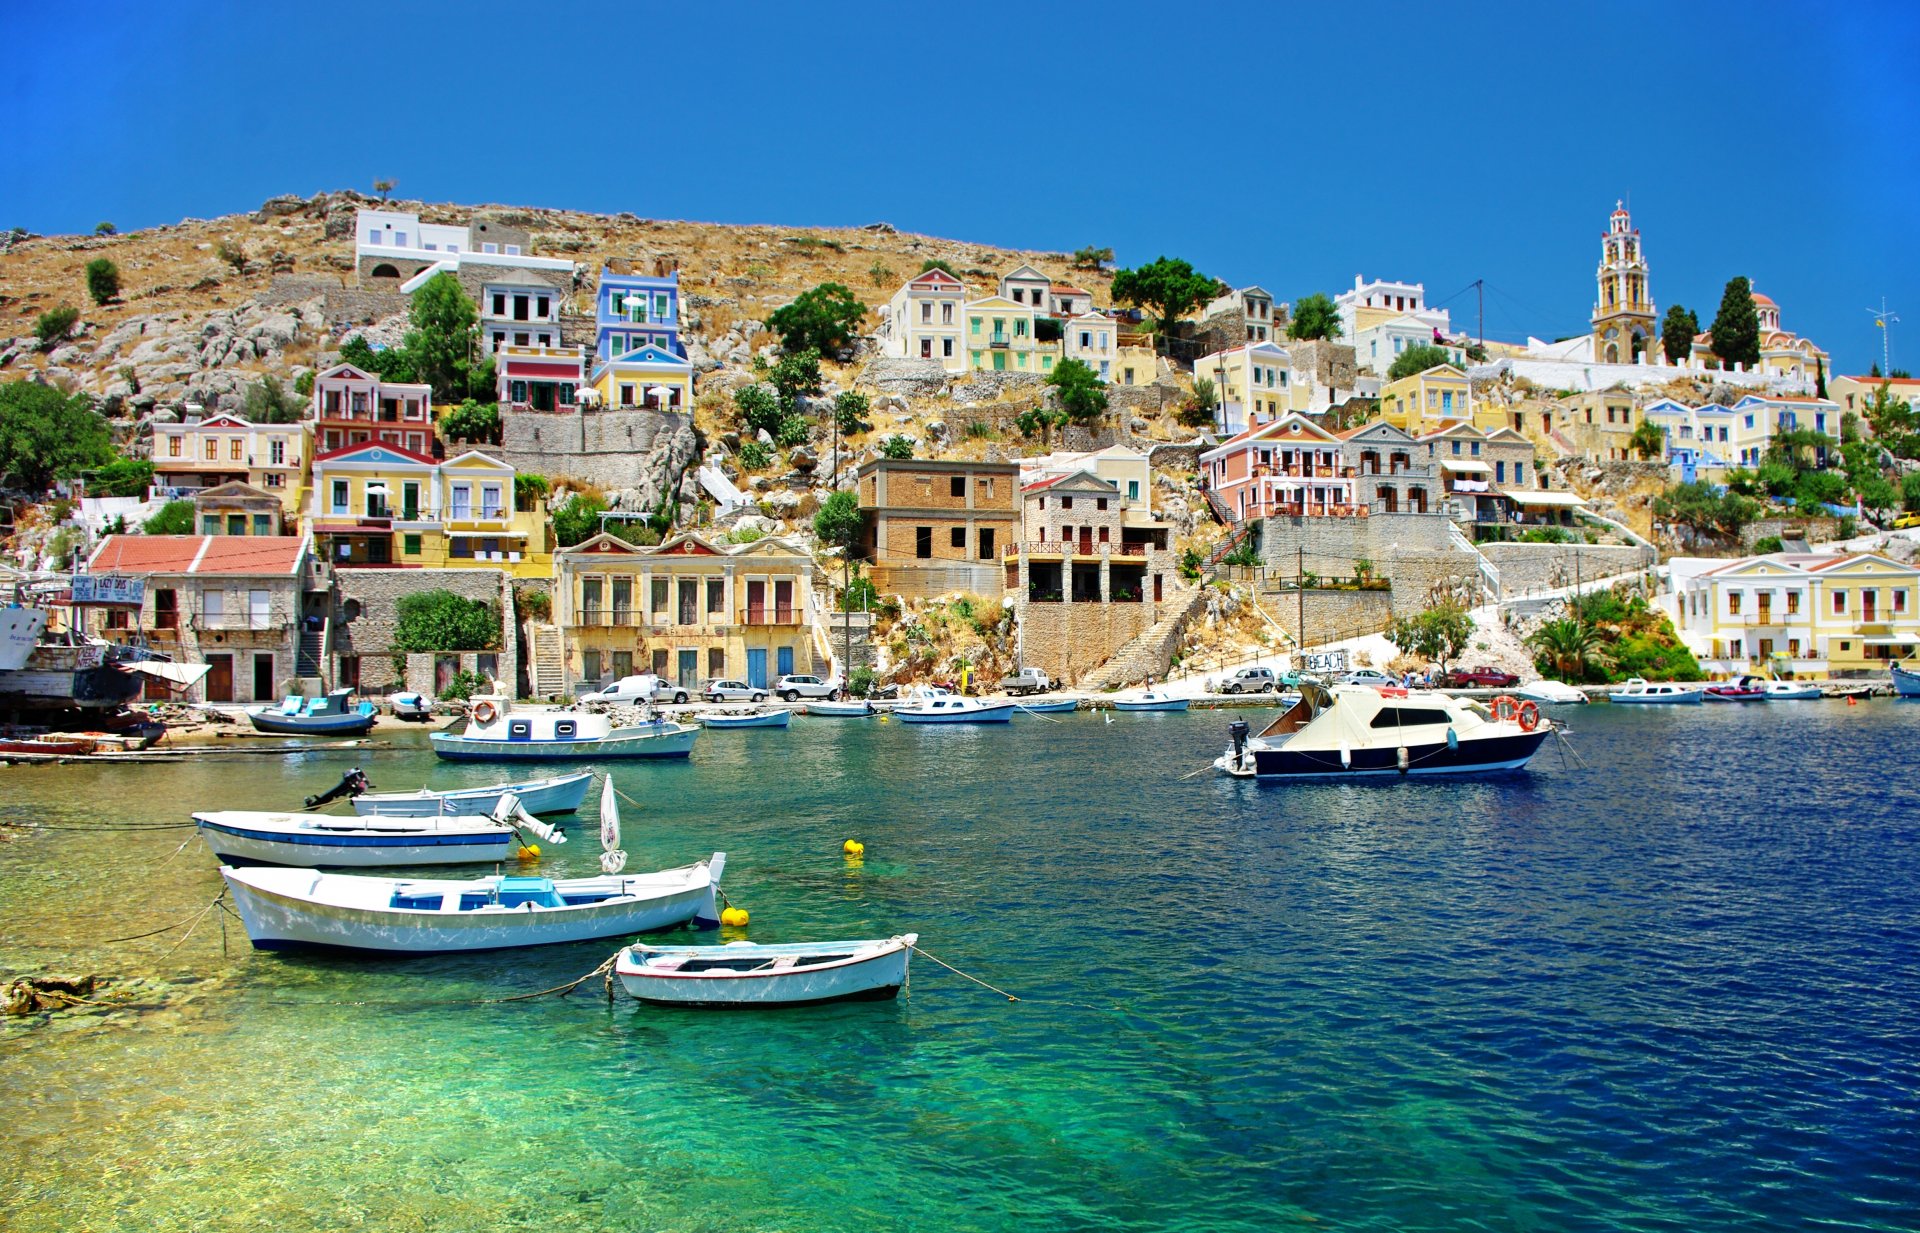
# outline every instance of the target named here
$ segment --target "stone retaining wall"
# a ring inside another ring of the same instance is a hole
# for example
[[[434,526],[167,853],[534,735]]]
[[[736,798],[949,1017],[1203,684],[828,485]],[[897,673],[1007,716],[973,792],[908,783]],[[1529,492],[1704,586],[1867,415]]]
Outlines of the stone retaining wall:
[[[500,457],[519,471],[582,480],[610,489],[661,489],[672,477],[665,474],[672,457],[693,458],[694,441],[688,415],[647,410],[600,410],[571,413],[503,412]]]
[[[1023,602],[1019,606],[1024,661],[1043,669],[1057,681],[1076,685],[1089,673],[1106,664],[1128,644],[1147,631],[1154,606],[1144,602]]]
[[[1577,580],[1599,578],[1651,567],[1654,563],[1654,553],[1638,546],[1607,545],[1603,546],[1539,543],[1486,543],[1479,550],[1499,571],[1503,597],[1515,597],[1529,592],[1575,585]]]
[[[1309,590],[1303,593],[1297,590],[1263,590],[1257,598],[1261,608],[1293,638],[1298,645],[1311,646],[1384,629],[1395,616],[1393,591],[1380,590]]]
[[[338,677],[338,658],[359,655],[362,687],[372,691],[401,682],[391,662],[400,597],[428,590],[445,589],[463,598],[501,605],[505,573],[495,569],[410,569],[350,568],[335,570],[333,650],[333,676]],[[507,673],[510,657],[509,641],[503,628],[498,652],[503,676]]]

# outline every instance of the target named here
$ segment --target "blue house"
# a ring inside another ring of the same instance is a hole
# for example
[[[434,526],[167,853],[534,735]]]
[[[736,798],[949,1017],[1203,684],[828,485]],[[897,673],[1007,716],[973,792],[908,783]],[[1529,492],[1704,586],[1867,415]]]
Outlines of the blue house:
[[[662,277],[616,274],[604,268],[600,274],[596,302],[596,338],[594,361],[596,366],[651,346],[684,360],[687,355],[680,336],[681,291],[677,273]]]

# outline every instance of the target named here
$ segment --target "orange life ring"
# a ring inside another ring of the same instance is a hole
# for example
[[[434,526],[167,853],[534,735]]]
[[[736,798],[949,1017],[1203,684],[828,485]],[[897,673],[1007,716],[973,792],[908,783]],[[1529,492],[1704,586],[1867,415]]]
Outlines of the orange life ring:
[[[483,700],[473,706],[472,717],[476,722],[483,725],[492,723],[498,716],[498,710],[492,702],[487,700]]]
[[[1533,700],[1525,700],[1519,706],[1517,712],[1517,721],[1523,732],[1531,732],[1537,728],[1541,719],[1540,708]]]
[[[1515,720],[1520,709],[1520,702],[1513,695],[1500,695],[1493,700],[1491,708],[1496,719],[1502,722],[1511,722]]]

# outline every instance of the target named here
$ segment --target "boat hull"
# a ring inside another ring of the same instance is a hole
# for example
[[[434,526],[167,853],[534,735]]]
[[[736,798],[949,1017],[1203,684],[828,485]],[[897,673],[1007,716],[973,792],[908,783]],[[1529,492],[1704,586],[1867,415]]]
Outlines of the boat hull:
[[[626,992],[647,1005],[705,1009],[745,1009],[810,1006],[852,1001],[872,1001],[896,998],[907,980],[911,943],[889,947],[872,955],[837,963],[768,971],[690,973],[656,969],[635,960],[631,951],[622,952],[615,971]],[[701,948],[725,955],[730,947]]]
[[[1767,690],[1764,695],[1764,700],[1770,702],[1781,701],[1818,700],[1825,696],[1817,686],[1782,690]]]
[[[432,733],[430,738],[437,756],[452,761],[572,761],[651,758],[656,759],[689,757],[700,729],[690,727],[679,732],[624,735],[618,732],[603,738],[580,740],[482,740],[444,733]]]
[[[1122,711],[1175,713],[1188,711],[1190,704],[1188,699],[1175,699],[1171,700],[1141,703],[1116,700],[1112,704],[1113,709]]]
[[[196,819],[200,833],[210,849],[226,863],[310,868],[315,867],[367,868],[501,862],[509,858],[514,838],[512,830],[504,827],[428,829],[386,833],[309,831],[269,828],[202,816]]]
[[[259,873],[280,874],[285,870],[258,871],[222,866],[222,874],[254,948],[264,950],[331,950],[388,956],[483,952],[611,938],[717,922],[713,899],[720,869],[714,868],[711,880],[666,892],[562,908],[451,912],[350,906],[302,897],[280,886],[254,881]]]
[[[1284,747],[1251,749],[1255,777],[1263,779],[1417,775],[1465,775],[1494,773],[1524,768],[1550,733],[1551,727],[1544,726],[1532,732],[1463,740],[1452,748],[1444,741],[1407,746],[1409,766],[1404,771],[1399,767],[1398,745],[1352,750],[1345,765],[1338,750],[1290,750]]]
[[[806,704],[806,714],[812,716],[838,718],[865,718],[875,716],[878,712],[866,702],[836,702],[814,701]]]
[[[1053,701],[1018,704],[1018,709],[1037,714],[1063,714],[1077,711],[1078,699],[1066,699]]]
[[[897,710],[892,714],[900,722],[912,724],[973,724],[1010,722],[1014,709],[1012,704],[973,709],[949,711],[931,711]]]
[[[1610,704],[1619,705],[1690,705],[1702,703],[1703,695],[1701,691],[1689,691],[1675,694],[1657,695],[1636,695],[1614,694],[1606,695]]]
[[[445,814],[492,815],[502,796],[511,793],[526,810],[537,815],[573,813],[580,808],[593,780],[591,771],[577,774],[515,784],[497,784],[474,789],[416,793],[364,794],[353,799],[355,812],[363,816],[408,817],[430,817]]]
[[[706,727],[720,729],[787,728],[790,721],[790,713],[784,709],[760,715],[746,716],[710,716],[702,718],[702,722]]]
[[[305,717],[249,712],[249,718],[254,728],[260,732],[281,735],[361,735],[370,730],[375,722],[375,716],[358,714]]]
[[[1920,697],[1920,673],[1913,672],[1896,665],[1891,665],[1892,682],[1895,695],[1899,697]]]

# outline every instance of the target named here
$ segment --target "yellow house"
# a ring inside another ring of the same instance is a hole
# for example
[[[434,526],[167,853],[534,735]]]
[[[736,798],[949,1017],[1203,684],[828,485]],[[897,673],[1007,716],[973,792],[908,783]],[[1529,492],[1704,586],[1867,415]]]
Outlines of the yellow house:
[[[1469,401],[1469,382],[1465,373],[1451,365],[1437,366],[1389,383],[1381,391],[1380,418],[1418,438],[1437,429],[1443,422],[1472,419]],[[1502,426],[1505,417],[1497,417],[1492,427]]]
[[[769,690],[783,674],[814,671],[809,617],[811,556],[786,540],[773,537],[742,545],[721,545],[695,533],[679,534],[657,546],[639,547],[604,533],[555,554],[555,619],[563,634],[569,678],[588,685],[648,670],[691,693],[712,679],[732,679]]]
[[[1910,657],[1920,645],[1920,568],[1874,554],[1806,554],[1774,553],[1718,564],[1692,575],[1677,570],[1674,596],[1676,628],[1707,670],[1721,676],[1768,670],[1814,675],[1885,670],[1888,661]]]
[[[1058,344],[1040,344],[1036,337],[1034,308],[995,294],[965,304],[962,340],[969,370],[1029,372],[1039,374],[1051,371],[1058,354]]]
[[[190,499],[197,491],[240,482],[279,498],[285,515],[297,514],[305,499],[304,479],[312,442],[308,424],[254,424],[238,414],[220,413],[182,423],[153,425],[153,487],[164,497]]]
[[[658,345],[648,345],[597,364],[593,370],[591,385],[603,407],[624,409],[643,408],[665,411],[689,411],[693,405],[694,373],[691,364]]]
[[[318,553],[333,565],[439,568],[495,568],[528,578],[548,576],[552,563],[544,508],[516,509],[513,467],[474,449],[442,463],[390,443],[366,442],[316,456],[313,463],[311,522]]]

